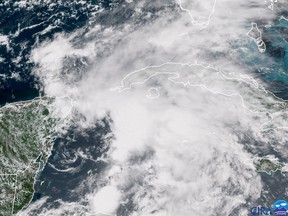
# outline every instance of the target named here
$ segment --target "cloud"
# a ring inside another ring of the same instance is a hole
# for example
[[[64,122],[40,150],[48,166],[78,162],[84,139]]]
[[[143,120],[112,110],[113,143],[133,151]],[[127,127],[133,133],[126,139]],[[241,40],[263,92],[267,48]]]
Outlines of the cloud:
[[[119,205],[119,201],[121,200],[121,193],[115,187],[111,186],[106,186],[102,188],[92,197],[91,204],[92,207],[94,212],[97,214],[97,213],[111,215],[115,213]]]
[[[251,162],[252,153],[245,150],[245,144],[241,138],[248,131],[252,140],[263,141],[263,146],[267,146],[271,137],[275,139],[282,136],[274,132],[263,132],[269,127],[275,127],[273,116],[286,114],[278,108],[283,104],[265,90],[259,81],[237,60],[237,50],[242,49],[248,53],[247,46],[253,46],[246,34],[250,28],[250,23],[264,16],[267,22],[275,15],[260,2],[219,0],[217,1],[176,1],[170,9],[157,11],[157,18],[138,26],[128,21],[120,26],[107,27],[99,25],[90,29],[90,33],[76,32],[69,36],[59,35],[51,42],[47,42],[32,51],[32,60],[39,64],[35,73],[42,81],[45,92],[48,96],[56,97],[56,108],[62,113],[72,107],[62,98],[68,98],[73,101],[72,110],[85,116],[88,126],[92,122],[109,114],[113,122],[111,126],[115,138],[108,153],[109,166],[112,171],[103,174],[103,184],[82,199],[90,202],[86,208],[91,212],[100,211],[113,213],[135,215],[211,215],[215,214],[228,215],[248,200],[255,200],[260,196],[262,184]],[[68,56],[85,57],[89,65],[82,73],[81,77],[71,84],[61,74],[63,67],[63,59]],[[157,88],[157,98],[153,99],[146,97],[150,88]],[[137,17],[141,22],[141,14],[137,6]],[[239,215],[246,213],[246,209],[239,209]],[[279,119],[278,126],[286,126]],[[253,53],[263,59],[259,53]],[[251,148],[256,148],[252,143]]]

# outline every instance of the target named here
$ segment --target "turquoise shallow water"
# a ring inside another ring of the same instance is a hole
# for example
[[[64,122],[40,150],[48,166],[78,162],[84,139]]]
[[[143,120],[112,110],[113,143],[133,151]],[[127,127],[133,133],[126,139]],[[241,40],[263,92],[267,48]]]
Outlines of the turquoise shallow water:
[[[89,131],[85,131],[85,137],[76,130],[71,129],[66,137],[58,137],[56,141],[50,158],[42,173],[37,176],[37,181],[35,185],[35,192],[33,202],[45,196],[48,196],[47,206],[51,205],[61,199],[67,201],[78,201],[79,197],[84,195],[86,191],[92,190],[86,184],[80,194],[75,193],[75,189],[83,182],[83,178],[89,178],[90,170],[94,175],[107,165],[101,162],[97,163],[82,157],[80,153],[84,152],[95,160],[103,153],[100,151],[106,134],[110,133],[109,122],[105,122],[105,127],[100,127],[96,126]],[[276,20],[270,28],[264,28],[263,34],[263,38],[267,46],[267,51],[261,54],[254,42],[250,41],[246,46],[247,50],[238,53],[246,66],[266,83],[270,91],[282,98],[288,99],[288,48],[287,44],[288,32],[288,22],[285,20]],[[69,32],[84,25],[89,17],[82,16],[82,12],[77,7],[70,11],[71,6],[69,1],[67,6],[56,7],[55,11],[47,11],[47,16],[43,16],[41,19],[45,20],[49,17],[66,12],[63,21],[63,26],[44,36],[49,38],[58,32]],[[29,78],[29,73],[33,66],[31,65],[24,70],[22,67],[22,74],[28,74],[26,80],[28,84],[18,91],[24,94],[17,97],[15,93],[15,86],[9,85],[6,81],[8,91],[4,94],[8,98],[2,99],[3,103],[10,102],[13,100],[23,100],[28,95],[32,98],[39,95],[38,90],[34,88],[34,80]],[[18,46],[28,41],[28,44],[33,45],[35,39],[32,32],[26,32],[13,40],[11,46],[15,47],[15,56],[19,55]],[[279,177],[272,179],[277,183],[269,183],[271,177],[266,175],[268,188],[271,185],[277,185],[273,191],[280,195],[282,188],[277,186],[287,182],[282,183],[280,174],[276,173]],[[98,19],[103,22],[109,22],[110,14],[108,13]],[[45,8],[40,8],[29,13],[36,14],[39,9],[42,15]],[[10,72],[3,63],[3,69],[0,73]],[[75,12],[77,20],[71,19],[70,13]],[[116,17],[117,22],[123,22],[121,11],[120,17]],[[11,59],[5,49],[2,54],[7,54],[7,59]],[[23,66],[19,65],[14,65],[15,70]],[[47,27],[49,23],[44,22],[43,27]],[[109,1],[106,1],[106,7],[109,7]],[[14,91],[13,98],[9,90]],[[23,92],[23,89],[27,89],[28,94]],[[251,26],[247,25],[247,32]],[[24,63],[27,59],[23,58]],[[29,47],[26,46],[27,52]],[[25,14],[21,16],[29,16]],[[18,88],[21,85],[17,84]],[[263,27],[259,27],[263,30]]]
[[[278,19],[271,28],[267,28],[263,33],[263,37],[266,43],[267,49],[265,55],[272,61],[268,61],[268,70],[264,71],[263,80],[267,82],[271,87],[271,91],[275,93],[279,97],[284,99],[288,99],[288,45],[287,41],[288,35],[288,21],[283,19]]]
[[[274,23],[269,27],[259,26],[259,28],[262,32],[262,38],[266,45],[266,50],[264,53],[260,53],[257,46],[253,40],[250,40],[245,47],[247,49],[239,49],[239,58],[249,70],[266,83],[266,88],[277,96],[283,99],[288,99],[288,33],[288,21],[284,19],[280,19],[279,15],[279,19],[274,21]],[[248,32],[250,27],[247,27],[247,32]]]

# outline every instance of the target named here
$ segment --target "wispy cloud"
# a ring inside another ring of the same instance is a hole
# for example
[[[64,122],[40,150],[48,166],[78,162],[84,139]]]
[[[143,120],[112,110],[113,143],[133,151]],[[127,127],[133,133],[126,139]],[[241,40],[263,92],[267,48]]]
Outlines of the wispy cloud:
[[[56,98],[56,105],[61,114],[71,107],[63,98],[70,98],[74,110],[85,116],[88,124],[109,113],[113,121],[112,130],[116,139],[112,142],[108,155],[111,169],[104,178],[107,186],[97,188],[82,199],[89,200],[88,211],[94,213],[106,211],[110,214],[131,215],[228,215],[248,199],[258,199],[261,191],[261,181],[252,164],[247,163],[254,155],[244,150],[245,143],[241,143],[241,134],[249,131],[252,135],[251,139],[258,139],[268,143],[266,128],[274,125],[272,116],[285,114],[278,108],[283,105],[264,89],[259,80],[254,79],[245,66],[236,61],[238,48],[248,52],[243,44],[255,45],[246,34],[250,28],[250,23],[262,19],[262,23],[272,18],[274,14],[260,1],[195,1],[179,0],[168,10],[157,11],[157,18],[138,26],[128,21],[122,25],[108,27],[97,25],[87,33],[81,31],[68,35],[58,35],[53,41],[42,44],[32,52],[32,60],[38,64],[35,74],[41,79],[46,94]],[[64,61],[67,56],[85,57],[87,66],[81,73],[81,77],[71,82],[63,76]],[[158,96],[153,99],[146,97],[152,87]],[[141,9],[135,7],[135,15],[141,21]],[[240,209],[238,215],[245,215],[246,209]],[[279,127],[284,126],[282,121],[276,121]],[[110,200],[109,204],[101,204],[103,200]],[[260,53],[253,53],[263,59]]]

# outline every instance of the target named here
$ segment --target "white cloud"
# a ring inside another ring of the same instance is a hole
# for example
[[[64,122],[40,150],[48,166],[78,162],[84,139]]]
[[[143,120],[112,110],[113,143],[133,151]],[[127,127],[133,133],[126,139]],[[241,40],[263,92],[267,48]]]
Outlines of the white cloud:
[[[267,136],[262,131],[269,125],[275,125],[270,116],[281,116],[285,113],[277,108],[282,104],[266,92],[257,80],[253,79],[246,68],[234,61],[237,51],[237,44],[250,43],[246,34],[250,27],[250,22],[263,17],[270,19],[274,15],[260,2],[218,0],[212,15],[213,1],[198,1],[194,4],[182,1],[192,14],[200,8],[200,14],[195,14],[196,19],[205,22],[210,19],[209,24],[195,26],[185,11],[181,11],[178,6],[171,10],[161,12],[159,18],[150,23],[134,28],[133,23],[128,23],[121,26],[106,28],[98,25],[90,31],[98,33],[91,41],[91,33],[80,48],[75,36],[82,33],[77,32],[66,39],[62,36],[57,36],[53,41],[33,50],[31,58],[41,66],[34,73],[41,78],[47,95],[57,97],[56,104],[59,110],[67,110],[71,105],[62,98],[73,99],[73,109],[85,116],[89,124],[95,120],[109,113],[113,121],[112,129],[115,139],[110,147],[109,155],[111,171],[104,179],[109,186],[100,187],[82,199],[89,199],[91,212],[100,211],[114,213],[120,202],[120,197],[131,202],[135,205],[135,209],[131,211],[131,215],[210,215],[217,214],[228,215],[248,198],[254,200],[260,196],[261,182],[251,163],[252,154],[244,150],[244,146],[249,144],[241,142],[241,135],[249,131],[254,139],[268,143]],[[68,55],[86,56],[93,63],[90,70],[84,72],[81,80],[71,85],[59,76],[62,69],[62,59]],[[157,87],[160,96],[153,100],[146,97],[150,89]],[[124,92],[111,91],[122,84],[127,88]],[[271,133],[270,136],[276,139],[282,132],[277,130],[277,135]],[[276,118],[279,127],[286,125]],[[121,202],[120,209],[125,207],[125,203]],[[145,68],[130,74],[128,73],[142,68]],[[159,65],[155,67],[146,66]]]
[[[117,189],[116,187],[110,186],[105,186],[98,191],[92,199],[90,205],[91,205],[93,210],[95,213],[111,215],[115,213],[120,203],[121,195],[121,194]]]

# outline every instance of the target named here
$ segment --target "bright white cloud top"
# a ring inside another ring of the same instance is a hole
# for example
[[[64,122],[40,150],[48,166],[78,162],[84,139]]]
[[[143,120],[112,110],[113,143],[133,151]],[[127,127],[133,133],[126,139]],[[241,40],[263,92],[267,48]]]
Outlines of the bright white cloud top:
[[[233,1],[229,0],[201,1],[183,0],[169,3],[159,0],[149,4],[160,9],[156,17],[151,17],[151,21],[140,23],[128,21],[116,26],[88,26],[88,31],[80,30],[69,35],[59,35],[51,41],[40,44],[32,53],[32,60],[39,65],[35,72],[43,84],[45,94],[56,98],[55,105],[60,113],[73,116],[73,113],[80,113],[87,118],[85,122],[81,121],[81,127],[88,127],[98,119],[109,115],[112,120],[112,131],[115,138],[111,144],[108,154],[109,167],[101,176],[101,182],[107,182],[82,198],[89,203],[85,212],[116,215],[117,208],[131,202],[135,208],[131,210],[130,215],[140,216],[197,215],[228,215],[236,211],[240,215],[247,215],[248,208],[244,204],[249,200],[256,200],[260,195],[262,183],[252,163],[253,154],[246,150],[255,148],[255,142],[247,143],[244,138],[248,136],[253,140],[259,142],[266,149],[270,139],[276,139],[280,147],[287,141],[285,134],[287,124],[280,119],[288,114],[283,109],[287,105],[265,90],[261,81],[249,73],[249,69],[240,63],[237,52],[240,48],[247,52],[242,46],[249,43],[256,46],[247,35],[252,23],[261,20],[268,23],[274,16],[273,11],[269,10],[262,1]],[[65,59],[70,56],[87,58],[91,64],[81,75],[63,71]],[[146,5],[142,2],[128,2],[135,10],[135,19],[141,20],[141,12]],[[67,211],[69,204],[64,203],[57,211]],[[262,53],[256,52],[259,58],[265,58]],[[81,208],[76,204],[72,213]],[[288,152],[281,148],[280,155]],[[161,9],[161,5],[167,5],[166,9]]]

